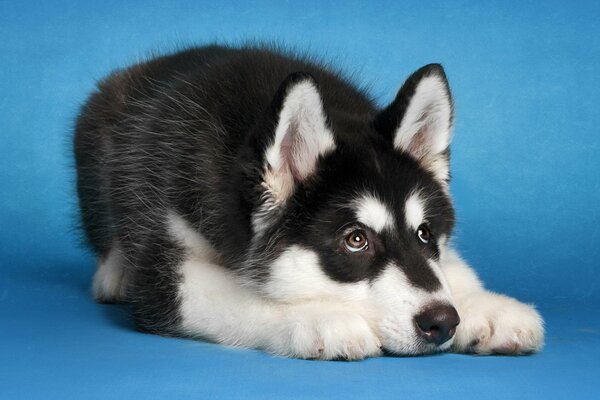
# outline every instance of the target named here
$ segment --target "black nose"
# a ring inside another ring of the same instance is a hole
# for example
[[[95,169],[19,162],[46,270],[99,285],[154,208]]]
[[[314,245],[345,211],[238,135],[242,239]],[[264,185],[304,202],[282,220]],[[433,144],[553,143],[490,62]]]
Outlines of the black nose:
[[[427,342],[441,345],[450,339],[455,333],[456,327],[460,322],[459,316],[455,308],[449,305],[441,304],[436,304],[426,309],[416,316],[414,318],[419,333]]]

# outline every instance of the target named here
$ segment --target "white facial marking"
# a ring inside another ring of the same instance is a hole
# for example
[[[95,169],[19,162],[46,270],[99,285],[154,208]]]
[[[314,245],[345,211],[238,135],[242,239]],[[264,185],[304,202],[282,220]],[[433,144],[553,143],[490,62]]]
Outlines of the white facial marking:
[[[436,277],[441,284],[442,286],[443,291],[448,294],[448,295],[451,300],[451,291],[447,280],[446,277],[441,269],[440,264],[437,262],[433,260],[429,259],[430,260],[427,260],[429,266]]]
[[[329,278],[321,268],[317,254],[313,251],[297,246],[292,246],[280,255],[271,266],[271,274],[264,290],[268,296],[274,299],[285,301],[295,301],[313,299],[334,299],[338,301],[357,301],[364,300],[368,294],[368,283],[364,281],[353,283],[340,283]]]
[[[445,287],[434,292],[430,292],[413,286],[400,267],[390,262],[385,268],[383,272],[372,284],[370,296],[379,315],[378,326],[384,347],[393,352],[400,354],[416,354],[440,350],[433,345],[424,343],[419,337],[414,326],[413,319],[427,304],[437,303],[452,304],[451,296]],[[449,344],[445,344],[442,348],[446,348],[452,343],[451,339]]]
[[[405,217],[407,225],[415,230],[424,222],[425,218],[424,207],[424,203],[420,197],[418,193],[413,193],[407,198],[405,205]]]
[[[358,221],[374,230],[375,232],[379,233],[386,229],[392,229],[394,226],[393,214],[388,209],[384,203],[372,196],[368,195],[356,201],[356,216]]]

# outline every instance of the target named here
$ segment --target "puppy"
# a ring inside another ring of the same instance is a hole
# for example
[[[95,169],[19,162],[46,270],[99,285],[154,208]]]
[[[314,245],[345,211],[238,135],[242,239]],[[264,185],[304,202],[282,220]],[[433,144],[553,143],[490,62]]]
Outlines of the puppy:
[[[82,109],[77,122],[74,142],[80,210],[86,237],[99,262],[92,289],[98,302],[130,302],[137,329],[147,332],[208,340],[228,345],[263,349],[277,355],[315,359],[360,359],[383,354],[414,355],[450,350],[458,352],[520,354],[538,351],[543,343],[543,321],[533,307],[485,290],[476,275],[448,245],[455,217],[449,191],[449,148],[453,119],[451,95],[443,68],[436,63],[422,67],[408,78],[392,103],[383,109],[338,73],[309,58],[262,47],[209,46],[190,49],[116,71],[102,81]]]

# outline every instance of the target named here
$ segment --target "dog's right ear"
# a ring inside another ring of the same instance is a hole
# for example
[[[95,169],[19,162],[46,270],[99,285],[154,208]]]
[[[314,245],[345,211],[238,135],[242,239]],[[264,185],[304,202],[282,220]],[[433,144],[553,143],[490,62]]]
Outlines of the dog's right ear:
[[[286,78],[280,87],[271,105],[271,114],[276,123],[271,142],[266,145],[263,184],[276,204],[288,199],[292,194],[297,184],[309,178],[315,171],[319,158],[335,149],[334,138],[329,126],[322,99],[316,83],[313,77],[306,73],[294,73]]]

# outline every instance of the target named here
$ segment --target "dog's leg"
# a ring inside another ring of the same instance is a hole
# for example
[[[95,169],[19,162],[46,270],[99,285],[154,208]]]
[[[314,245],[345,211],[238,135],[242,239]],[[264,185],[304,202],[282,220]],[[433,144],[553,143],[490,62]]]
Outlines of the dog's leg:
[[[268,299],[255,288],[249,286],[235,274],[219,264],[218,257],[206,239],[190,227],[186,221],[172,212],[169,217],[169,233],[187,252],[181,264],[176,267],[179,280],[177,297],[179,305],[180,326],[175,328],[180,335],[202,338],[227,345],[263,349],[275,354],[297,358],[346,359],[359,359],[381,354],[379,338],[373,333],[372,325],[361,315],[368,316],[367,312],[360,313],[360,307],[325,301],[321,302],[287,303]]]
[[[449,284],[461,321],[457,329],[452,349],[457,352],[470,352],[480,354],[523,354],[539,351],[543,345],[544,334],[543,321],[540,315],[533,306],[522,303],[512,298],[485,290],[481,282],[475,273],[458,255],[454,250],[448,249],[442,253],[441,264]]]
[[[94,276],[92,289],[95,299],[101,303],[119,303],[125,301],[126,292],[128,281],[125,264],[125,260],[123,256],[119,245],[116,242],[105,257],[99,260],[97,270]]]
[[[182,279],[179,292],[182,335],[204,338],[227,345],[264,349],[275,354],[291,357],[314,359],[360,359],[381,354],[380,342],[367,320],[360,315],[355,307],[329,302],[310,302],[295,304],[289,304],[268,300],[251,288],[243,286],[233,274],[224,268],[206,260],[190,258],[181,265]]]

